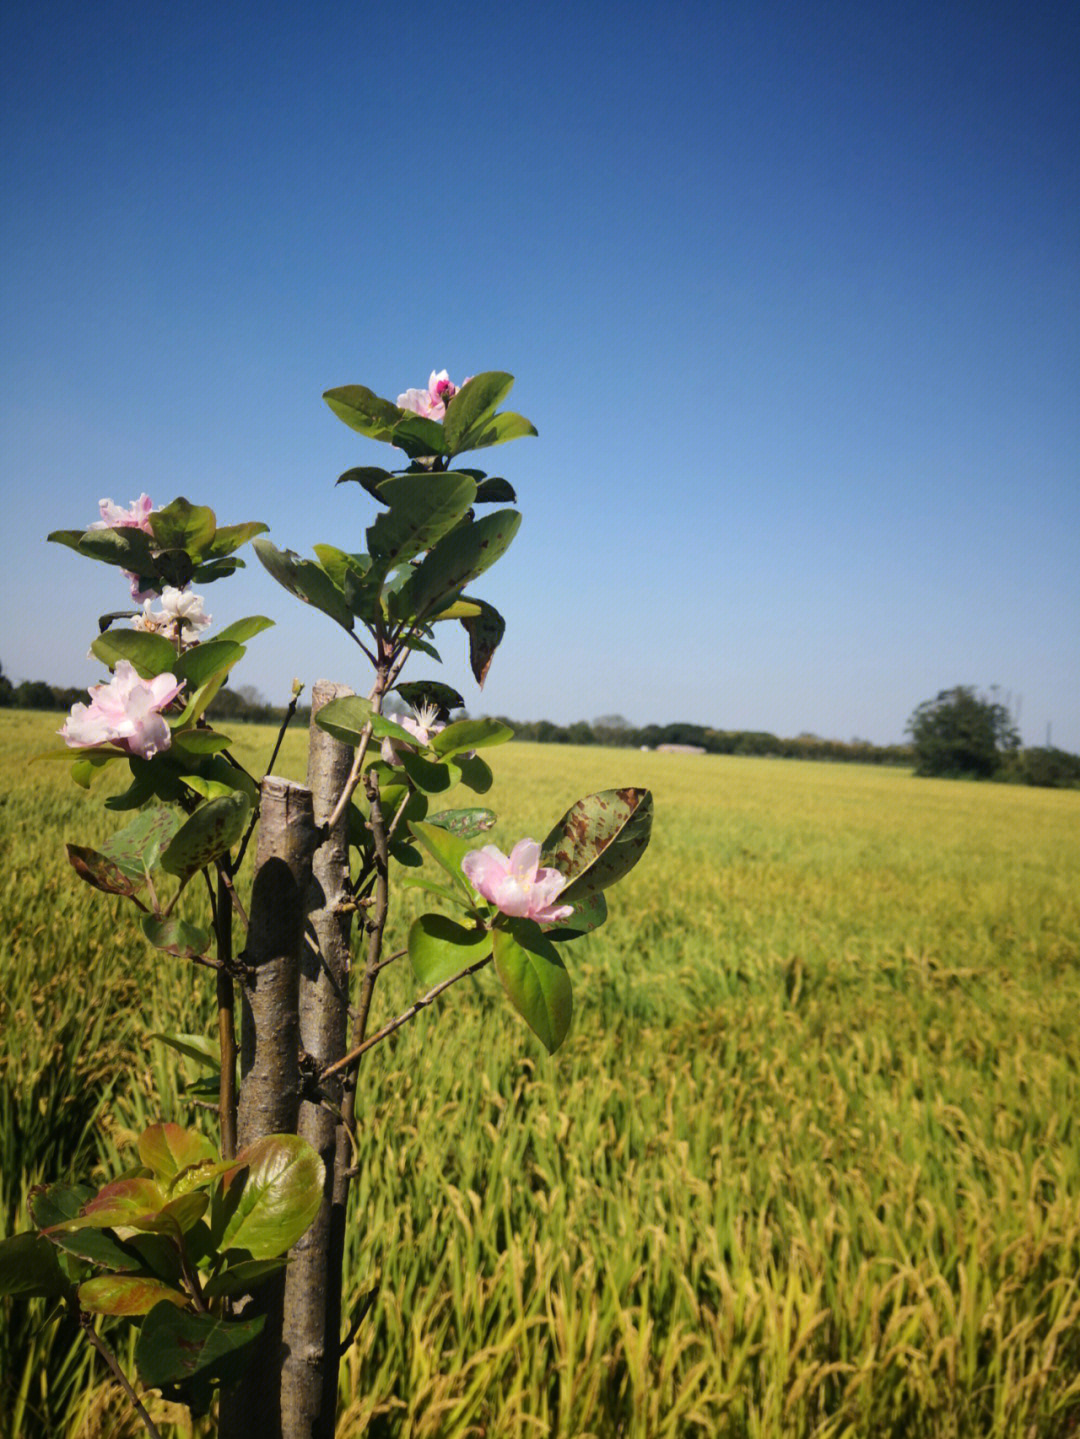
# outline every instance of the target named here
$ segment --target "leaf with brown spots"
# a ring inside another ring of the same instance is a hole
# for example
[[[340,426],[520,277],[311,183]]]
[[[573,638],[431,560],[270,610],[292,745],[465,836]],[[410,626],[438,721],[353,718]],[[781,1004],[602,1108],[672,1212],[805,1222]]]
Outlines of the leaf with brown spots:
[[[640,859],[649,841],[653,808],[652,795],[647,789],[624,788],[600,792],[580,799],[550,832],[543,844],[541,864],[559,869],[570,881],[559,896],[559,903],[586,899],[621,879]]]

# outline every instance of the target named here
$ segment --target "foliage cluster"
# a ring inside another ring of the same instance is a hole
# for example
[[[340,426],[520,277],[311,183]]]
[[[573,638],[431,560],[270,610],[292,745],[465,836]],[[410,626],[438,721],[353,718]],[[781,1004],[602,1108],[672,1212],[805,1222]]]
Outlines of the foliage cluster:
[[[637,761],[664,817],[651,862],[630,874],[621,911],[571,950],[575,983],[584,999],[574,1031],[554,1059],[526,1053],[497,986],[478,974],[452,1028],[403,1028],[370,1083],[345,1261],[353,1306],[379,1285],[341,1373],[340,1438],[484,1432],[496,1439],[622,1434],[630,1439],[795,1434],[985,1439],[1070,1433],[1080,1418],[1080,1145],[1080,1074],[1071,1040],[1080,1021],[1080,827],[1075,793],[921,783],[888,769],[722,759],[704,766],[653,753]],[[164,1093],[166,1118],[199,1124],[198,1066],[153,1038],[185,1002],[204,1037],[214,1028],[213,1001],[116,924],[117,900],[86,907],[70,889],[58,848],[85,806],[84,796],[24,762],[47,739],[49,720],[8,714],[0,727],[7,865],[0,887],[0,1021],[24,1040],[0,1068],[0,1178],[9,1233],[30,1184],[93,1160],[111,1174],[149,1120],[151,1090]],[[11,1305],[0,1318],[1,1439],[133,1434],[97,1359]],[[587,783],[616,784],[625,756],[518,744],[501,747],[492,765],[508,803],[491,837],[502,844]],[[254,770],[274,735],[253,727],[237,737],[237,758]],[[99,1042],[102,993],[127,1015],[112,1050]],[[411,990],[394,965],[380,1002],[391,1015]],[[281,772],[303,774],[301,744],[287,736]],[[153,1410],[170,1439],[191,1433],[159,1402]],[[403,944],[413,912],[404,912],[386,942]],[[100,1100],[115,1095],[115,1118],[105,1121]]]
[[[922,776],[983,779],[994,777],[1020,749],[1019,735],[1008,707],[995,698],[981,695],[970,686],[956,686],[919,705],[908,720],[907,729],[911,736],[916,774]]]

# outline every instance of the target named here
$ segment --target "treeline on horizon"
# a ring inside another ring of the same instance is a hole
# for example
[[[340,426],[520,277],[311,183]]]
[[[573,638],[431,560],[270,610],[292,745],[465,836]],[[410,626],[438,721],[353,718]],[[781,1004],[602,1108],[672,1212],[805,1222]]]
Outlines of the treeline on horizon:
[[[586,745],[654,750],[666,745],[687,746],[712,754],[799,759],[826,762],[913,766],[914,754],[912,744],[876,745],[865,739],[836,740],[805,733],[786,739],[764,731],[728,731],[686,722],[636,727],[621,716],[605,716],[591,722],[581,720],[562,726],[547,720],[521,721],[501,715],[495,717],[514,730],[515,739],[544,744]],[[1052,747],[1031,747],[1012,754],[993,779],[1042,787],[1080,788],[1080,756]],[[80,688],[55,686],[43,681],[24,681],[15,686],[0,670],[0,707],[67,712],[74,703],[86,703],[87,692]],[[206,713],[217,722],[281,724],[287,708],[270,704],[252,685],[221,689]],[[308,707],[299,705],[293,722],[306,725],[311,717]],[[466,717],[462,710],[454,718]]]

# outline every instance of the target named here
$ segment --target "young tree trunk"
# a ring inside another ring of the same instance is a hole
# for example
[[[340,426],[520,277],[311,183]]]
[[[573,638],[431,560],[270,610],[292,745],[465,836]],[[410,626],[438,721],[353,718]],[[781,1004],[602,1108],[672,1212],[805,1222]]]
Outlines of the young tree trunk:
[[[327,1082],[326,1104],[305,1097],[300,1101],[297,1132],[317,1150],[326,1167],[323,1204],[314,1222],[292,1250],[285,1282],[281,1403],[283,1439],[333,1439],[336,1415],[341,1321],[342,1264],[345,1222],[344,1206],[333,1205],[343,1087],[340,1077]],[[320,1071],[345,1055],[347,1034],[349,945],[352,913],[348,906],[349,858],[346,811],[329,833],[322,832],[348,777],[354,752],[314,724],[315,715],[330,700],[353,693],[345,686],[319,680],[313,687],[307,775],[320,842],[313,859],[311,888],[307,901],[308,923],[301,959],[299,987],[299,1036],[302,1049]],[[349,1163],[348,1148],[344,1143],[342,1162]]]
[[[262,784],[256,866],[244,960],[255,973],[242,985],[241,1080],[237,1125],[239,1149],[270,1133],[295,1133],[299,1095],[297,995],[300,951],[304,935],[304,915],[316,839],[310,790],[271,775]],[[246,1315],[266,1313],[266,1322],[244,1379],[221,1396],[219,1439],[280,1439],[281,1320],[284,1278],[261,1284],[255,1297],[236,1307]]]

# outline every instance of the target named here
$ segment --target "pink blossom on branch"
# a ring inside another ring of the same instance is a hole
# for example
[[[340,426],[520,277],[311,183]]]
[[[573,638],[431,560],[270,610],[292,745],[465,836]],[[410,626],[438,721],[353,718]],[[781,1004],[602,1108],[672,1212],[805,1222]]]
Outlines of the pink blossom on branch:
[[[398,408],[406,409],[439,422],[444,419],[446,406],[458,392],[458,388],[449,379],[447,370],[431,373],[426,390],[410,389],[397,397]]]
[[[149,760],[155,753],[168,749],[171,743],[171,730],[160,713],[179,693],[184,683],[170,674],[159,675],[148,681],[143,681],[128,660],[119,660],[112,681],[89,688],[90,704],[75,704],[59,733],[71,748],[83,748],[112,743],[130,754]]]
[[[445,723],[437,719],[438,709],[432,706],[422,706],[414,711],[414,715],[402,715],[395,717],[394,722],[416,738],[419,747],[423,748],[429,745],[432,738],[446,728]],[[403,741],[388,736],[383,739],[381,747],[381,757],[384,763],[399,768],[401,763],[399,756],[401,751],[415,752],[416,746],[408,745]]]
[[[494,904],[503,913],[511,917],[531,919],[541,923],[549,923],[566,918],[573,912],[573,905],[556,905],[554,901],[567,883],[567,877],[555,868],[540,867],[540,844],[526,837],[517,843],[508,857],[492,844],[464,855],[462,868],[467,878],[480,895]]]

